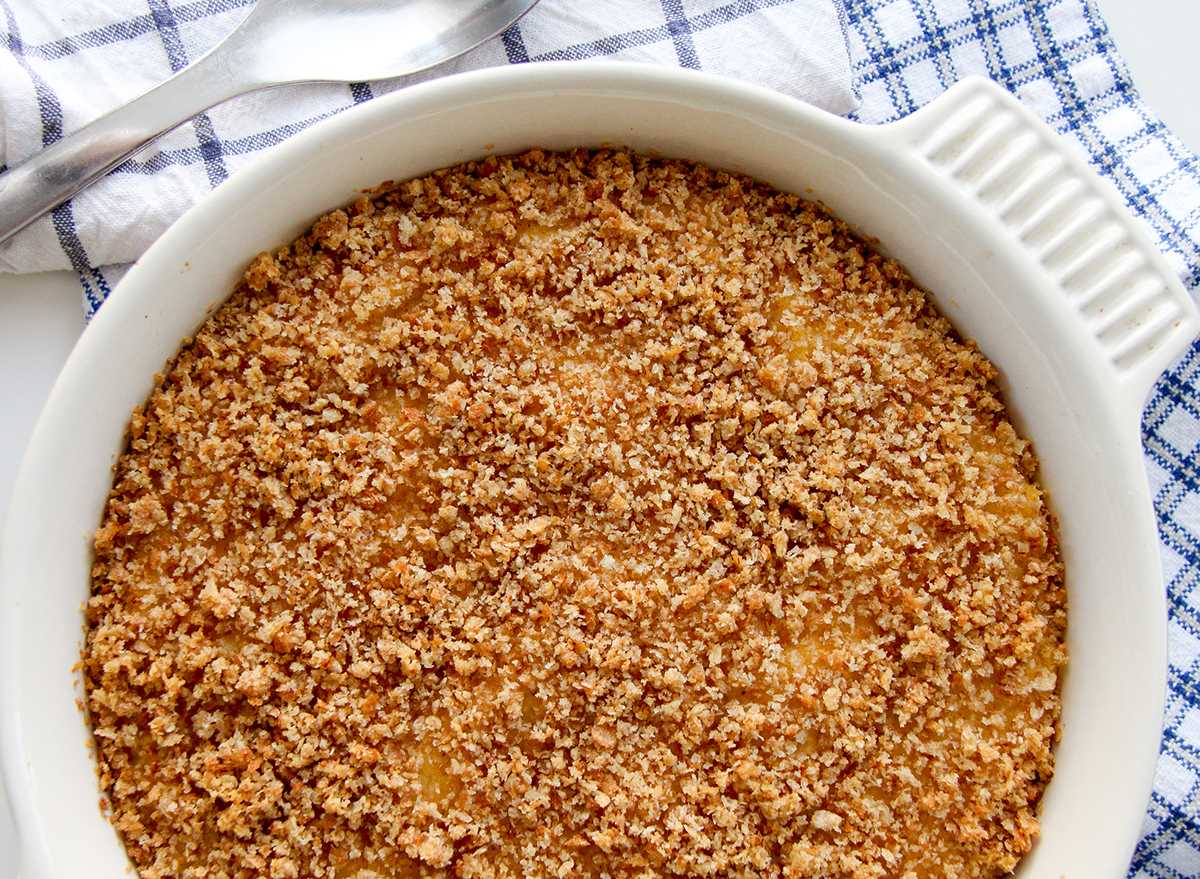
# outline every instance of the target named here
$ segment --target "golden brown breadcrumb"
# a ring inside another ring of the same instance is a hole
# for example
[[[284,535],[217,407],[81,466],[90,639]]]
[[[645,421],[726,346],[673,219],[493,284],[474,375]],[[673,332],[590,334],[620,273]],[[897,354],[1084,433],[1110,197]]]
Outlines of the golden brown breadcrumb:
[[[1012,869],[1037,833],[1036,803],[1051,773],[1066,611],[1061,569],[1029,448],[1007,421],[988,362],[950,329],[900,267],[868,250],[822,208],[727,172],[617,151],[535,152],[465,165],[376,190],[278,253],[258,256],[230,300],[196,333],[134,418],[97,544],[84,666],[101,778],[115,824],[142,879],[462,877],[993,877]]]

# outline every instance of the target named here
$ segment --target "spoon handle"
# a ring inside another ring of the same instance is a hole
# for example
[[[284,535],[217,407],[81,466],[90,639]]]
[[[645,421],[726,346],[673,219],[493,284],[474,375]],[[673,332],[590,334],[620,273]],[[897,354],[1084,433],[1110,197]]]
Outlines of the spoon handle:
[[[100,117],[0,175],[0,243],[92,183],[151,142],[201,112],[221,102],[256,87],[235,74],[222,53],[212,51],[153,89]]]

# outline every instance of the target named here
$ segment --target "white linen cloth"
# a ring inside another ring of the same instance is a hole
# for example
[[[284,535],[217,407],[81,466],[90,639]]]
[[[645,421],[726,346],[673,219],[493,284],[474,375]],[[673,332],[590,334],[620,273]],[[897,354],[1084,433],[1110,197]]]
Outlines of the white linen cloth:
[[[674,64],[724,74],[770,87],[840,114],[856,108],[842,8],[835,0],[614,0],[544,0],[503,36],[436,70],[403,79],[367,84],[306,84],[258,92],[228,101],[177,129],[54,212],[0,246],[0,269],[17,273],[69,268],[80,272],[89,311],[99,305],[118,273],[95,269],[134,261],[184,210],[241,167],[293,133],[335,112],[417,80],[457,71],[526,61],[596,57]],[[0,161],[10,167],[111,108],[147,90],[208,50],[235,27],[251,6],[250,0],[0,0],[6,37],[0,55]]]

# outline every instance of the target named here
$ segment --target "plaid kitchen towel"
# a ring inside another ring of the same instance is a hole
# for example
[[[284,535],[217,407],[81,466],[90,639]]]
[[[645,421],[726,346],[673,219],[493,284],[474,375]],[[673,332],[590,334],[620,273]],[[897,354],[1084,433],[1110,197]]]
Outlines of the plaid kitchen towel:
[[[80,272],[89,311],[100,304],[120,270],[105,267],[132,261],[185,209],[244,164],[293,133],[339,110],[431,75],[524,61],[601,57],[675,64],[733,76],[770,87],[841,114],[856,107],[839,0],[543,0],[507,34],[430,73],[381,83],[302,85],[238,97],[199,116],[0,247],[0,270],[25,271],[72,268]],[[5,51],[0,51],[0,159],[11,166],[116,105],[152,87],[212,47],[244,17],[253,0],[0,0]]]
[[[1083,152],[1097,170],[1112,181],[1155,236],[1169,261],[1194,295],[1200,285],[1200,162],[1157,118],[1141,99],[1095,7],[1087,0],[846,0],[852,64],[862,104],[853,117],[871,124],[897,119],[930,101],[954,81],[971,74],[984,74],[1004,85]],[[1143,414],[1143,441],[1159,525],[1170,600],[1170,671],[1163,745],[1153,797],[1129,875],[1138,879],[1189,879],[1200,876],[1200,457],[1200,344],[1195,344],[1159,381]]]
[[[1090,0],[844,0],[809,0],[544,0],[506,36],[440,71],[528,60],[606,56],[677,64],[739,76],[812,101],[836,112],[849,112],[864,124],[896,120],[928,102],[958,78],[980,73],[1001,82],[1081,150],[1099,172],[1112,180],[1157,239],[1174,268],[1194,292],[1200,284],[1200,163],[1142,101]],[[0,51],[0,120],[5,160],[15,161],[113,103],[133,95],[215,42],[244,12],[245,0],[0,0],[7,53]],[[1147,465],[1159,520],[1170,599],[1170,689],[1159,775],[1130,876],[1163,879],[1200,877],[1200,412],[1200,346],[1193,346],[1159,382],[1146,408],[1143,423]],[[246,98],[209,112],[112,176],[119,197],[163,175],[165,188],[181,188],[190,202],[262,150],[327,114],[408,82],[292,88],[268,100]],[[79,271],[90,309],[99,304],[116,274],[103,264],[131,259],[174,216],[121,214],[131,249],[103,251],[90,240],[91,203],[80,196],[31,240],[0,250],[10,269],[69,265]],[[58,79],[55,69],[89,71],[85,77]],[[151,211],[140,196],[127,210]]]

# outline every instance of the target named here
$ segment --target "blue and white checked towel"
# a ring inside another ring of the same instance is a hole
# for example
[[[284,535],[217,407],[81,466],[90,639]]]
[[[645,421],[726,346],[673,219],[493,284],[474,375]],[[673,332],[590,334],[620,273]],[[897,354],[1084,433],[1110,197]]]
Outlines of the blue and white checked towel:
[[[608,56],[698,67],[755,81],[871,124],[897,119],[928,102],[958,78],[982,73],[1002,83],[1080,149],[1117,187],[1152,232],[1175,269],[1194,293],[1200,286],[1200,163],[1142,102],[1091,0],[674,0],[672,0],[546,0],[504,37],[441,71],[541,59]],[[0,51],[0,120],[4,161],[15,161],[112,104],[139,92],[213,43],[243,13],[248,0],[0,0],[5,51]],[[1130,873],[1136,879],[1200,877],[1200,349],[1197,342],[1158,383],[1145,410],[1143,438],[1162,541],[1170,598],[1170,686],[1163,747],[1153,798]],[[26,270],[69,266],[79,271],[89,309],[97,306],[121,268],[105,266],[134,258],[181,209],[261,150],[332,112],[406,83],[292,88],[267,100],[249,98],[213,111],[113,175],[114,198],[140,206],[123,211],[119,235],[97,233],[95,203],[80,196],[52,222],[0,251],[0,268]],[[151,214],[145,195],[175,188],[185,193],[166,213]]]
[[[922,106],[959,78],[979,72],[1000,82],[1080,149],[1098,171],[1116,184],[1133,210],[1145,222],[1187,287],[1196,295],[1200,286],[1200,162],[1142,102],[1096,8],[1087,0],[846,0],[853,71],[862,102],[854,117],[869,124],[894,120]],[[1169,691],[1162,750],[1152,800],[1129,874],[1137,879],[1193,879],[1200,876],[1200,450],[1200,345],[1197,341],[1158,382],[1143,413],[1143,444],[1159,526],[1169,594],[1170,644]]]

